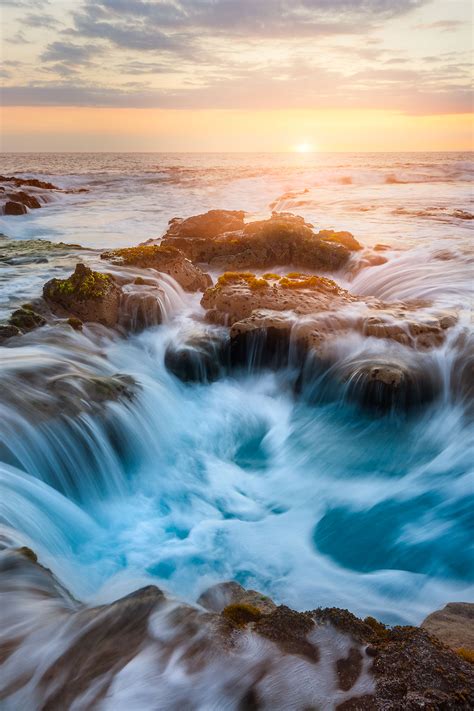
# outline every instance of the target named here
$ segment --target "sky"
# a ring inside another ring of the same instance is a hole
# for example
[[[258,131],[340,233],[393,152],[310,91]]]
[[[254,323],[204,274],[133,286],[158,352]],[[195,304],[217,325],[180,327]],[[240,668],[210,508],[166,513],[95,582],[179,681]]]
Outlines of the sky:
[[[473,150],[472,97],[472,36],[473,4],[471,0],[0,0],[1,151],[292,151]]]

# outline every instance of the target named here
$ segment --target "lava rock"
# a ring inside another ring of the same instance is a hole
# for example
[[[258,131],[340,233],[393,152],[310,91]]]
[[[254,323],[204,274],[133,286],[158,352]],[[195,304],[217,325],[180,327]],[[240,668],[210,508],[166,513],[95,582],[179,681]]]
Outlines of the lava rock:
[[[84,321],[98,322],[106,326],[113,327],[118,323],[121,291],[111,275],[101,273],[92,270],[84,264],[78,263],[74,273],[66,279],[53,279],[46,283],[43,289],[43,296],[54,312],[62,316],[74,315]]]
[[[26,214],[27,210],[24,204],[18,202],[10,201],[10,200],[5,203],[4,208],[4,214],[9,215],[16,216]]]

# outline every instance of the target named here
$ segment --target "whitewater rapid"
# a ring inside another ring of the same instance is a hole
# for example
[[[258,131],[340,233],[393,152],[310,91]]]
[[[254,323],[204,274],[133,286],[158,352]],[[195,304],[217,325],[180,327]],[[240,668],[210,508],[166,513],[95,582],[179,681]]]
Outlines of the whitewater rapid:
[[[106,602],[151,583],[190,603],[212,584],[232,579],[301,611],[321,605],[345,607],[360,615],[372,614],[386,622],[418,623],[429,612],[452,600],[474,600],[472,555],[473,463],[472,432],[464,399],[452,395],[456,373],[467,358],[473,264],[469,252],[469,221],[453,214],[454,209],[473,210],[465,175],[470,161],[450,156],[428,163],[412,158],[369,158],[363,166],[346,157],[335,166],[271,164],[269,157],[242,167],[243,158],[201,159],[199,164],[151,168],[149,158],[133,157],[127,173],[126,158],[88,157],[73,171],[70,157],[8,157],[10,172],[46,176],[66,187],[87,186],[89,193],[63,196],[46,208],[18,218],[1,218],[1,231],[18,240],[44,238],[98,248],[133,244],[162,232],[168,219],[214,207],[247,208],[253,216],[268,214],[269,208],[299,212],[319,226],[351,230],[364,244],[388,243],[387,263],[358,271],[348,270],[335,278],[354,293],[388,300],[419,299],[457,311],[459,322],[443,346],[418,358],[440,383],[440,393],[433,403],[409,415],[372,416],[345,399],[294,397],[290,372],[244,372],[203,384],[183,384],[164,368],[164,351],[204,318],[198,296],[185,294],[168,278],[160,280],[167,296],[166,323],[125,339],[101,327],[87,326],[82,333],[48,326],[23,337],[20,343],[0,349],[2,392],[0,399],[1,522],[11,541],[31,547],[74,595],[90,604]],[[79,255],[73,248],[46,256],[48,262],[10,262],[1,266],[0,299],[4,312],[37,295],[47,278],[69,274]],[[56,410],[45,385],[55,373],[75,383],[77,377],[131,377],[137,386],[133,396],[90,408],[85,395],[81,411]],[[354,336],[339,342],[340,357],[397,355],[398,344]],[[87,250],[79,258],[97,265],[97,253]]]

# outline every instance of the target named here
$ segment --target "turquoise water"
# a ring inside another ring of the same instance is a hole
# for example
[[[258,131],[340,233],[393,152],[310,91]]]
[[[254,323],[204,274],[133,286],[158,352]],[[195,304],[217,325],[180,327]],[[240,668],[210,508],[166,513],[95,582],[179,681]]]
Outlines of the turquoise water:
[[[88,184],[92,192],[70,197],[23,217],[2,218],[2,232],[17,239],[44,237],[98,247],[134,243],[161,232],[170,217],[214,207],[248,207],[253,215],[266,214],[271,202],[299,213],[323,227],[350,229],[364,243],[390,241],[389,263],[353,274],[349,270],[336,279],[356,293],[391,299],[423,298],[457,311],[460,321],[445,345],[433,352],[411,355],[439,382],[439,396],[432,404],[410,414],[373,415],[352,404],[341,391],[323,394],[322,383],[312,384],[312,392],[295,396],[291,371],[242,373],[207,384],[184,385],[166,371],[163,362],[166,345],[179,339],[180,330],[202,316],[199,297],[186,295],[168,281],[168,323],[123,340],[99,328],[77,333],[47,327],[22,339],[18,347],[1,348],[0,515],[3,528],[17,543],[31,546],[67,587],[87,602],[106,601],[151,582],[190,602],[211,584],[232,578],[299,610],[338,605],[391,622],[416,622],[449,600],[473,599],[473,517],[472,432],[465,401],[454,393],[457,373],[466,359],[472,267],[469,259],[469,222],[452,215],[454,209],[472,209],[466,178],[469,156],[385,156],[331,158],[326,166],[299,164],[213,157],[168,162],[153,169],[164,157],[131,157],[121,163],[100,156],[77,159],[74,171],[69,157],[7,156],[7,172],[47,177],[63,186]],[[134,400],[109,403],[98,412],[86,407],[79,415],[52,408],[45,417],[46,382],[61,373],[73,378],[80,372],[84,376],[130,374],[140,386]],[[77,256],[72,254],[41,264],[0,265],[0,307],[37,295],[46,276],[68,273]],[[400,345],[356,337],[339,343],[340,357],[400,355]],[[448,260],[436,257],[441,249],[451,251]],[[82,256],[93,263],[97,256],[89,251]],[[385,181],[395,172],[403,182]],[[349,173],[353,184],[337,182]],[[284,197],[291,188],[297,196]]]

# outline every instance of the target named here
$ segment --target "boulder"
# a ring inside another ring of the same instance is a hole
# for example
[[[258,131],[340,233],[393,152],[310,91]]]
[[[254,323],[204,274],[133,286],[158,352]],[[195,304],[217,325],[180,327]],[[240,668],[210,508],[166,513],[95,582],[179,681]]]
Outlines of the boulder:
[[[244,227],[245,211],[217,210],[211,210],[206,213],[184,219],[180,218],[174,218],[169,221],[169,225],[165,237],[170,238],[183,238],[192,240],[201,239],[212,239],[227,232],[233,232]]]
[[[18,336],[22,334],[21,330],[18,327],[11,324],[0,324],[0,342],[6,340],[15,336]]]
[[[229,366],[229,339],[228,334],[217,330],[195,330],[192,334],[187,333],[183,338],[177,339],[166,348],[164,363],[167,369],[183,382],[212,382],[228,372]]]
[[[207,317],[211,322],[232,325],[243,319],[249,318],[254,310],[290,311],[295,314],[304,315],[339,309],[344,305],[358,300],[339,286],[332,279],[299,273],[290,273],[285,276],[270,273],[259,277],[247,272],[225,272],[218,280],[215,286],[206,291],[201,301],[202,306],[208,310]]]
[[[116,264],[122,264],[126,266],[134,266],[142,268],[151,268],[169,275],[175,279],[186,292],[205,291],[212,283],[211,277],[196,266],[179,250],[171,246],[145,245],[114,250],[102,253],[100,258],[108,260]]]
[[[12,183],[17,187],[26,186],[44,189],[47,190],[58,190],[59,188],[51,183],[50,182],[42,181],[35,179],[20,178],[12,176],[8,177],[4,176],[0,176],[0,182],[8,182]]]
[[[27,213],[27,209],[23,203],[8,200],[4,206],[4,215],[11,215],[15,216],[22,215]]]
[[[460,602],[453,602],[447,604],[443,609],[433,612],[422,622],[421,627],[453,649],[470,650],[474,662],[474,603]]]
[[[53,312],[61,316],[75,316],[84,321],[98,322],[106,326],[113,327],[118,323],[121,291],[112,276],[91,270],[87,265],[79,263],[71,276],[65,279],[53,279],[46,283],[43,289],[43,296]]]
[[[311,226],[301,217],[286,213],[273,213],[270,219],[243,224],[244,213],[228,213],[224,211],[213,211],[180,222],[173,220],[161,243],[179,248],[194,262],[206,263],[215,268],[239,270],[248,269],[263,269],[274,266],[292,265],[309,269],[334,270],[339,269],[349,258],[351,249],[360,249],[360,244],[348,233],[338,233],[330,231],[315,233]],[[214,219],[213,212],[220,214],[225,213],[225,219]]]
[[[26,207],[32,209],[37,209],[41,207],[41,203],[39,201],[35,196],[27,194],[23,190],[18,192],[8,194],[8,198],[13,201],[22,204]]]
[[[38,314],[30,304],[26,304],[21,307],[12,313],[9,319],[9,324],[23,332],[27,332],[33,330],[38,327],[44,326],[46,324],[46,320],[42,315]]]
[[[332,376],[340,379],[344,384],[344,394],[346,398],[371,409],[378,409],[382,411],[407,411],[432,401],[440,393],[441,383],[436,371],[422,366],[424,362],[408,358],[404,361],[367,356],[362,359],[338,365],[333,369]]]

